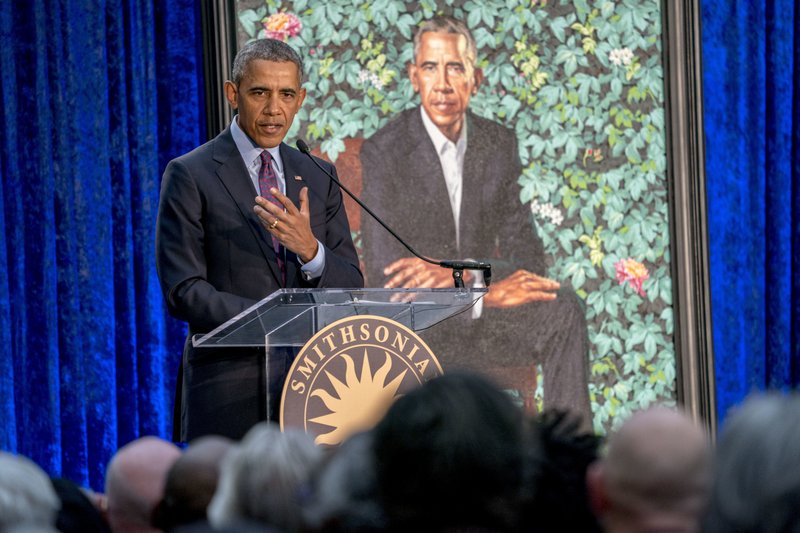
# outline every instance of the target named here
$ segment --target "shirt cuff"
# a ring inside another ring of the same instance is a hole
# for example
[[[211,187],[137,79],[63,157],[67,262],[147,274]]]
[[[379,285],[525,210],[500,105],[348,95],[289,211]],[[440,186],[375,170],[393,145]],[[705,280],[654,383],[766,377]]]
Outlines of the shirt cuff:
[[[305,280],[309,280],[320,277],[323,272],[325,264],[325,248],[317,239],[318,247],[317,252],[313,259],[307,263],[303,263],[298,256],[298,260],[301,264],[301,272]]]
[[[471,289],[472,288],[484,288],[486,287],[482,270],[471,270],[470,272],[474,275]],[[472,318],[477,319],[481,317],[483,308],[483,298],[481,298],[472,306]]]

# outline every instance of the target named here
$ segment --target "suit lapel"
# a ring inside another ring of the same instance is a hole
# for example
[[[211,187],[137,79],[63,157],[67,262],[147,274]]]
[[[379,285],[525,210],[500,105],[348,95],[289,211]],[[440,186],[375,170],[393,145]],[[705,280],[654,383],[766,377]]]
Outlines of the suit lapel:
[[[465,243],[471,243],[478,242],[475,233],[482,224],[480,218],[483,211],[482,206],[486,178],[487,174],[486,169],[492,156],[482,134],[478,129],[472,114],[467,113],[467,133],[468,137],[463,170],[462,197],[460,224],[462,249]]]
[[[428,253],[440,255],[450,246],[455,250],[455,224],[452,213],[448,191],[440,159],[431,140],[424,127],[419,109],[415,109],[411,116],[407,135],[407,139],[412,139],[411,148],[406,158],[409,168],[406,176],[419,180],[409,184],[409,192],[419,199],[426,199],[424,203],[420,202],[420,215],[429,221],[417,226],[431,232],[432,227],[441,237]],[[428,209],[426,205],[442,206],[442,209]]]
[[[253,211],[254,201],[256,193],[244,163],[228,128],[215,140],[213,158],[220,164],[216,171],[219,178],[224,186],[228,191],[251,230],[254,238],[266,261],[278,286],[283,285],[276,255],[272,247],[272,242],[268,232],[264,229]]]
[[[302,159],[298,160],[298,155],[304,158],[305,156],[292,150],[283,142],[280,147],[280,152],[283,165],[283,169],[286,188],[286,194],[299,209],[299,194],[300,190],[305,184],[303,180],[296,179],[297,176],[303,177],[300,172],[302,166]]]

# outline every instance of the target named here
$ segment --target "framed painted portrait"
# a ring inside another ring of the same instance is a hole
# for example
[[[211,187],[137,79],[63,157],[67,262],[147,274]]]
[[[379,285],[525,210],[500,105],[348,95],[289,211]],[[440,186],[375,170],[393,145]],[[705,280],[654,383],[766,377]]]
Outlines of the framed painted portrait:
[[[483,2],[452,0],[296,1],[208,0],[203,5],[209,132],[216,135],[230,123],[232,113],[221,92],[237,50],[251,40],[268,36],[289,43],[304,57],[306,99],[286,140],[304,139],[319,156],[334,162],[342,180],[423,253],[439,258],[486,259],[494,264],[492,284],[482,307],[448,325],[449,333],[429,332],[435,345],[498,379],[534,408],[587,406],[596,431],[608,431],[634,411],[654,403],[680,404],[715,431],[714,390],[704,188],[698,7],[693,2],[550,0]],[[369,286],[442,286],[442,279],[418,266],[351,201],[345,203]],[[484,281],[475,273],[468,280],[478,286]]]

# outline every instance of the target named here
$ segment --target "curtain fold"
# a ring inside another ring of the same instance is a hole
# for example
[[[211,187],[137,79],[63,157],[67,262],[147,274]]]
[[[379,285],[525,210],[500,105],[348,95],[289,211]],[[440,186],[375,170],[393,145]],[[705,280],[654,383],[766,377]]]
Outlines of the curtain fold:
[[[800,154],[798,101],[800,97],[800,68],[796,55],[800,41],[800,3],[796,0],[768,0],[764,2],[702,0],[704,82],[710,253],[718,414],[720,418],[751,391],[772,388],[786,390],[800,385],[800,284]]]
[[[3,355],[0,365],[0,448],[28,456],[53,475],[60,475],[101,490],[106,464],[116,448],[145,433],[169,438],[175,377],[185,329],[166,315],[154,267],[154,233],[161,173],[167,160],[200,144],[204,139],[199,11],[195,2],[185,0],[166,2],[123,0],[92,1],[38,0],[29,3],[4,2],[0,8],[0,57],[3,115],[0,134],[2,185],[0,196],[0,337]]]

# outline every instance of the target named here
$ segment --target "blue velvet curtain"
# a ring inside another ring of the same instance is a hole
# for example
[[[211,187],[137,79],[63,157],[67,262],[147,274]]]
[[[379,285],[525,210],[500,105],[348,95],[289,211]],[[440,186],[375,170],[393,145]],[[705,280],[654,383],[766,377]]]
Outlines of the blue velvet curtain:
[[[800,55],[800,2],[796,0],[767,0],[758,3],[747,0],[702,0],[707,187],[708,191],[710,253],[718,414],[720,418],[752,390],[774,388],[785,390],[800,385]]]
[[[170,437],[173,385],[185,330],[165,314],[154,266],[154,230],[161,173],[167,161],[204,141],[199,11],[194,0],[35,0],[28,2],[0,2],[0,58],[2,119],[0,132],[0,354],[0,449],[25,454],[51,473],[100,489],[109,456],[121,445],[144,434]]]

